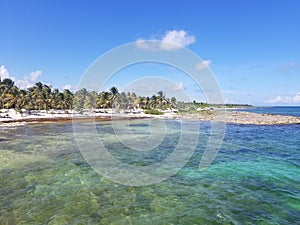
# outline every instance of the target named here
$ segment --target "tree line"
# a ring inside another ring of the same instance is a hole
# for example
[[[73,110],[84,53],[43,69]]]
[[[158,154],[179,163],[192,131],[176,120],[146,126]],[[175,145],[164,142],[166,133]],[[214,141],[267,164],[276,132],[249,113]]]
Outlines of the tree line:
[[[161,109],[176,108],[177,101],[175,97],[170,98],[166,98],[165,94],[161,91],[150,97],[140,96],[132,92],[124,93],[126,92],[121,92],[115,87],[110,88],[109,91],[95,92],[97,91],[90,91],[85,88],[80,89],[74,93],[67,89],[61,91],[56,88],[52,89],[52,87],[41,82],[38,82],[33,86],[25,90],[17,87],[11,79],[7,78],[2,81],[0,77],[0,108],[8,109],[13,108],[19,111],[22,109],[31,110],[47,110],[51,109],[62,110],[68,110],[73,109],[77,110],[90,109],[96,109],[115,108],[129,110],[140,108],[145,109]]]

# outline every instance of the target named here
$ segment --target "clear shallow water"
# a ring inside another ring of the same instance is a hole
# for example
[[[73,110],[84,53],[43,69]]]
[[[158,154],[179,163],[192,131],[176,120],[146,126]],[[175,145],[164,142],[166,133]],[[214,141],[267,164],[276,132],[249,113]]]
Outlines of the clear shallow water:
[[[263,126],[245,125],[227,125],[225,138],[219,154],[213,163],[207,170],[200,172],[198,168],[203,151],[208,139],[210,124],[205,122],[199,122],[201,133],[196,151],[190,161],[181,171],[164,182],[148,186],[136,187],[125,186],[111,182],[98,174],[84,161],[76,146],[71,123],[33,124],[19,127],[1,128],[0,133],[0,224],[298,224],[300,219],[300,125]],[[170,120],[167,125],[171,129],[161,146],[154,151],[139,152],[124,148],[112,134],[113,130],[107,122],[97,124],[97,129],[105,139],[105,144],[112,154],[120,160],[137,165],[147,165],[163,159],[173,150],[177,142],[171,140],[176,139],[178,122]],[[148,128],[142,120],[133,122],[132,128],[138,131]]]

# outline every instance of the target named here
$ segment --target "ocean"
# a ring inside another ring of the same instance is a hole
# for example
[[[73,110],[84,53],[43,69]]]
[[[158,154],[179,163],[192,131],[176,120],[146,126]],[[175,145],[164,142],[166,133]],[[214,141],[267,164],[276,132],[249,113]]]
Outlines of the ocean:
[[[133,186],[116,183],[96,172],[84,159],[76,144],[72,123],[45,123],[20,126],[0,127],[0,224],[149,224],[300,224],[300,125],[281,125],[267,126],[226,124],[225,136],[217,156],[206,170],[199,170],[199,163],[209,139],[211,126],[210,122],[190,121],[201,132],[194,152],[189,160],[178,172],[162,182],[144,186]],[[180,120],[165,120],[164,127],[167,132],[160,145],[149,151],[136,151],[124,146],[121,139],[115,138],[113,126],[108,122],[101,122],[77,125],[85,128],[91,126],[95,127],[105,146],[114,157],[123,162],[142,167],[166,159],[175,149],[180,131]],[[129,121],[130,129],[143,141],[143,135],[149,134],[149,125],[146,120]],[[115,124],[120,127],[126,125],[128,121],[120,121]],[[272,113],[269,109],[283,112],[283,108],[268,108],[268,113]],[[157,125],[155,133],[164,130]],[[90,148],[98,148],[91,140]],[[128,135],[123,138],[124,142],[132,137]],[[294,113],[288,109],[284,114]],[[188,132],[195,132],[194,128]]]
[[[245,111],[257,113],[269,114],[284,115],[291,116],[295,116],[300,117],[300,106],[276,106],[272,107],[258,107],[241,109],[241,111]]]

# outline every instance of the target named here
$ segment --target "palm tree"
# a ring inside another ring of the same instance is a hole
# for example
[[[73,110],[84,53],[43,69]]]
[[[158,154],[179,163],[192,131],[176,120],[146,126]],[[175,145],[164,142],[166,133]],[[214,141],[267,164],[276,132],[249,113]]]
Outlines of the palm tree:
[[[163,104],[165,104],[167,102],[165,97],[165,93],[164,95],[163,91],[159,91],[158,93],[157,91],[157,96],[158,94],[157,98],[159,103],[159,107],[162,108]]]
[[[113,96],[116,96],[118,93],[118,89],[117,88],[113,86],[114,87],[110,88],[110,91]]]
[[[44,105],[45,100],[43,94],[43,84],[41,82],[37,82],[32,88],[29,88],[29,93],[30,91],[31,98],[33,102],[34,109],[36,109],[41,110]]]
[[[176,107],[176,99],[177,98],[173,97],[171,99],[171,108],[175,109]]]
[[[2,81],[1,82],[1,77],[0,80],[0,89],[1,107],[4,108],[8,108],[12,107],[14,99],[14,97],[11,92],[11,90],[14,86],[14,82],[11,79],[7,78]]]
[[[65,89],[63,93],[63,98],[65,109],[72,109],[73,100],[74,96],[68,89]]]
[[[103,91],[102,92],[98,94],[98,96],[96,104],[97,108],[108,108],[109,106],[109,92]]]
[[[42,86],[42,90],[41,90],[44,101],[43,104],[43,108],[47,110],[51,107],[51,87],[50,87],[47,85],[43,84]]]
[[[15,104],[15,99],[16,99],[13,93],[11,92],[7,92],[4,97],[4,106],[6,109],[13,108]]]
[[[61,109],[62,107],[63,96],[61,94],[58,89],[54,89],[51,95],[51,108],[54,109]]]
[[[96,108],[97,104],[97,96],[98,96],[97,92],[93,91],[91,92],[89,92],[86,96],[85,100],[84,101],[84,108],[87,109],[91,109],[91,110]]]
[[[177,103],[175,97],[171,98],[171,100],[166,98],[164,93],[161,90],[151,97],[147,97],[137,96],[134,92],[125,94],[124,92],[120,93],[116,87],[112,87],[109,92],[104,91],[99,93],[93,91],[89,92],[87,89],[83,88],[78,91],[74,94],[67,89],[61,92],[57,89],[52,90],[51,86],[38,82],[33,86],[26,90],[22,90],[17,87],[11,79],[0,80],[0,108],[14,108],[17,110],[24,108],[28,110],[36,109],[40,110],[45,108],[47,110],[51,108],[56,109],[69,109],[73,108],[81,110],[85,108],[95,109],[96,108],[112,108],[114,103],[119,109],[125,109],[142,108],[147,109],[160,107],[161,108],[170,107],[175,109]]]
[[[143,101],[143,106],[144,104],[143,108],[145,109],[149,109],[150,107],[150,96],[149,98],[148,96],[144,98]]]
[[[30,112],[30,110],[34,109],[34,106],[35,104],[31,94],[29,91],[27,91],[25,96],[24,97],[24,101],[22,107],[26,109],[28,112],[29,114]]]
[[[114,107],[120,110],[123,110],[128,109],[128,99],[125,93],[126,92],[120,92],[122,93],[118,94],[114,102]]]
[[[88,93],[87,89],[85,88],[83,88],[81,89],[75,93],[74,100],[73,105],[74,103],[74,108],[78,110],[80,110],[84,109],[84,102]]]
[[[141,96],[137,96],[135,100],[134,101],[134,107],[137,108],[141,108],[143,101],[143,100]]]
[[[152,108],[156,108],[157,104],[157,96],[155,95],[153,95],[150,100],[150,107]]]
[[[116,98],[118,94],[118,89],[117,88],[113,86],[114,87],[110,88],[110,100],[109,98],[110,102],[110,106],[112,109],[114,101]]]
[[[21,89],[20,91],[19,89],[18,96],[16,98],[15,106],[16,110],[21,111],[22,107],[23,109],[27,103],[27,93],[26,91]]]
[[[14,83],[11,79],[7,78],[5,78],[2,82],[0,78],[0,90],[4,89],[8,88],[6,89],[11,89],[14,85]]]
[[[1,105],[1,108],[4,108],[5,102],[5,98],[8,91],[8,89],[3,87],[3,88],[0,89],[0,99],[1,103],[0,101]]]

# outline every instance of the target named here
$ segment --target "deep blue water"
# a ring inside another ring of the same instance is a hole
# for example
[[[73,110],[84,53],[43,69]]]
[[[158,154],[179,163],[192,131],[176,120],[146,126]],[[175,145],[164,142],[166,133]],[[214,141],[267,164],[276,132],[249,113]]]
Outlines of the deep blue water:
[[[300,106],[276,106],[274,107],[259,107],[251,108],[241,109],[241,111],[246,111],[250,112],[267,114],[267,113],[271,114],[286,115],[291,116],[295,116],[300,117]]]
[[[187,164],[176,174],[163,182],[147,186],[133,187],[115,183],[96,173],[82,157],[76,144],[71,123],[30,124],[25,126],[1,128],[0,133],[0,224],[142,224],[280,224],[300,224],[300,125],[260,126],[227,124],[225,137],[219,152],[212,164],[205,171],[199,171],[198,166],[209,137],[210,122],[193,121],[195,127],[199,127],[201,133],[195,152]],[[114,136],[114,130],[108,122],[99,122],[95,126],[110,153],[119,160],[134,165],[143,166],[160,161],[167,157],[178,143],[177,139],[180,134],[180,123],[176,120],[166,120],[168,132],[161,144],[155,150],[146,152],[134,151],[125,147]],[[129,127],[140,136],[143,130],[150,128],[144,120],[131,121]],[[88,127],[92,124],[80,124],[77,126]],[[95,147],[91,140],[90,147]],[[126,141],[131,136],[126,136]]]

